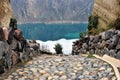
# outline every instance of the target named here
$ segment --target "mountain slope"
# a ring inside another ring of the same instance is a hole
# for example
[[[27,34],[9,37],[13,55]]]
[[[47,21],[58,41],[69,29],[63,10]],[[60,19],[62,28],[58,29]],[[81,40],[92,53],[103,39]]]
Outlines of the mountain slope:
[[[93,15],[97,15],[99,18],[99,22],[98,26],[100,29],[100,27],[105,29],[108,28],[108,24],[109,26],[112,22],[112,25],[115,21],[116,20],[119,18],[120,18],[120,0],[95,0],[94,8],[93,11]]]
[[[9,26],[9,23],[10,19],[13,15],[10,3],[10,0],[0,0],[0,27],[4,27],[2,26],[7,27]]]
[[[92,10],[93,0],[11,0],[11,3],[13,7],[14,13],[16,17],[19,20],[17,21],[21,23],[32,22],[47,22],[62,21],[64,22],[65,21],[69,22],[74,21],[87,21],[88,16],[91,12]]]

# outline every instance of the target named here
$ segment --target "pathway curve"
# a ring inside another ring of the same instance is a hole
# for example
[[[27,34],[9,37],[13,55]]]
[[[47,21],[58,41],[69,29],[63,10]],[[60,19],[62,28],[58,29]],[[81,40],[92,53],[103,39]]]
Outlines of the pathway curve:
[[[31,61],[30,61],[23,66],[22,66],[10,75],[8,77],[6,80],[116,80],[115,73],[113,71],[112,67],[107,63],[98,59],[94,58],[88,58],[84,56],[62,56],[64,57],[56,56],[41,56],[36,58],[35,58]]]

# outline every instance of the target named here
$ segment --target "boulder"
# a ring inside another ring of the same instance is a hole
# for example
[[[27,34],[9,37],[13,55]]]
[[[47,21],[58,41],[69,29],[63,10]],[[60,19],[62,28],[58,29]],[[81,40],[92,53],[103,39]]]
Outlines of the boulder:
[[[120,45],[120,39],[119,39],[118,45]],[[120,37],[119,37],[120,38]]]
[[[107,54],[109,50],[107,49],[109,48],[104,47],[104,49],[100,49],[100,53],[97,53],[101,56],[104,56],[102,55]]]
[[[102,55],[100,53],[100,49],[96,49],[95,52],[95,54],[100,55]]]
[[[119,41],[119,36],[115,35],[112,37],[112,44],[116,47]]]
[[[88,40],[92,42],[94,40],[94,36],[89,36],[90,40]]]
[[[12,50],[10,46],[7,46],[5,57],[5,67],[7,68],[11,68],[12,64],[12,53],[13,55]]]
[[[18,60],[18,53],[16,51],[12,51],[12,65],[13,65],[17,64]]]
[[[14,36],[17,40],[21,40],[23,38],[22,33],[20,29],[16,29],[15,31],[14,29]]]
[[[97,45],[98,44],[91,44],[90,49],[95,49]]]
[[[118,50],[120,50],[120,45],[117,45],[116,48]]]
[[[100,34],[103,40],[105,40],[105,32],[103,32]]]
[[[111,38],[114,34],[114,32],[112,31],[107,31],[105,34],[105,40],[107,40]]]
[[[3,42],[5,41],[0,41],[0,59],[2,59],[3,55],[7,54],[6,53],[7,45],[8,47],[7,43]]]
[[[120,59],[120,51],[116,54],[116,58],[119,59]]]
[[[120,30],[116,30],[115,33],[117,35],[120,37]]]
[[[102,43],[99,44],[99,48],[102,49],[106,46],[106,41],[104,40],[103,39]]]
[[[14,35],[14,30],[10,27],[8,30],[8,41],[7,39],[8,44],[11,44],[14,37],[13,33]]]
[[[30,47],[28,47],[28,42],[25,40],[23,40],[23,45],[24,43],[23,48],[23,58],[25,61],[29,60],[29,58],[33,57],[33,54],[31,54],[35,51],[34,50],[33,48],[32,51]]]
[[[87,44],[85,43],[83,43],[82,48],[85,49],[87,48]]]
[[[114,34],[113,31],[105,31],[107,32],[103,32],[101,35],[103,40],[107,40],[111,38]]]
[[[6,59],[0,59],[0,74],[3,74],[5,71],[4,60]]]
[[[7,46],[5,42],[4,41],[0,41],[0,47],[1,45],[0,50],[0,74],[1,74],[5,72],[5,58],[6,50],[5,50]]]
[[[15,50],[17,46],[18,42],[14,37],[13,37],[12,41],[10,45],[12,50]]]
[[[106,53],[105,52],[104,50],[100,50],[100,51],[99,55],[102,56]]]
[[[105,41],[106,43],[106,47],[108,47],[111,42],[111,40],[107,40]]]
[[[114,57],[116,56],[116,54],[115,50],[110,50],[108,53],[109,56]]]
[[[98,54],[99,50],[98,48],[96,49],[95,50],[95,54]]]
[[[8,28],[4,27],[3,26],[4,38],[6,42],[8,39]]]
[[[112,42],[112,40],[108,45],[108,49],[110,50],[111,49],[115,49],[115,47]]]
[[[23,48],[20,41],[15,42],[17,43],[15,49],[14,47],[14,51],[23,52]]]
[[[101,36],[97,35],[96,37],[95,35],[93,42],[96,43],[101,39]]]

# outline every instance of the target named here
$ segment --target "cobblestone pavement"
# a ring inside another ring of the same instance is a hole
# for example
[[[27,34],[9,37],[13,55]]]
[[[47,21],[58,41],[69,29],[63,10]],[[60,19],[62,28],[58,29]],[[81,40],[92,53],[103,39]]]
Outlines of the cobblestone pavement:
[[[56,56],[42,56],[35,58],[31,61],[30,61],[23,66],[22,66],[14,72],[10,74],[6,80],[117,80],[113,70],[111,66],[107,63],[98,59],[94,58],[88,58],[84,56],[73,56],[69,55],[71,56],[62,56],[64,57]]]

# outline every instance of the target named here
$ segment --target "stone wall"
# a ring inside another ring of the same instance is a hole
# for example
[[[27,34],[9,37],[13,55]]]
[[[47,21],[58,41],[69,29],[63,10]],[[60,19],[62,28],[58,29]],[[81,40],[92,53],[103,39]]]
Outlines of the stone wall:
[[[98,35],[93,36],[89,36],[82,38],[79,40],[73,43],[72,52],[73,56],[75,54],[84,54],[88,53],[97,54],[101,56],[103,56],[105,54],[109,55],[116,58],[120,59],[120,31],[118,30],[111,30],[103,32]]]
[[[95,0],[94,4],[93,15],[98,15],[99,19],[99,22],[98,27],[100,28],[104,28],[104,29],[108,28],[108,25],[112,23],[118,18],[120,18],[120,0]]]
[[[20,30],[13,25],[13,26],[8,27],[10,28],[0,28],[0,74],[4,73],[7,69],[10,69],[13,65],[14,67],[17,63],[24,62],[25,62],[29,60],[34,56],[38,56],[40,54],[40,50],[39,46],[40,47],[39,43],[38,43],[35,41],[29,41],[24,38],[22,34],[21,30]]]

